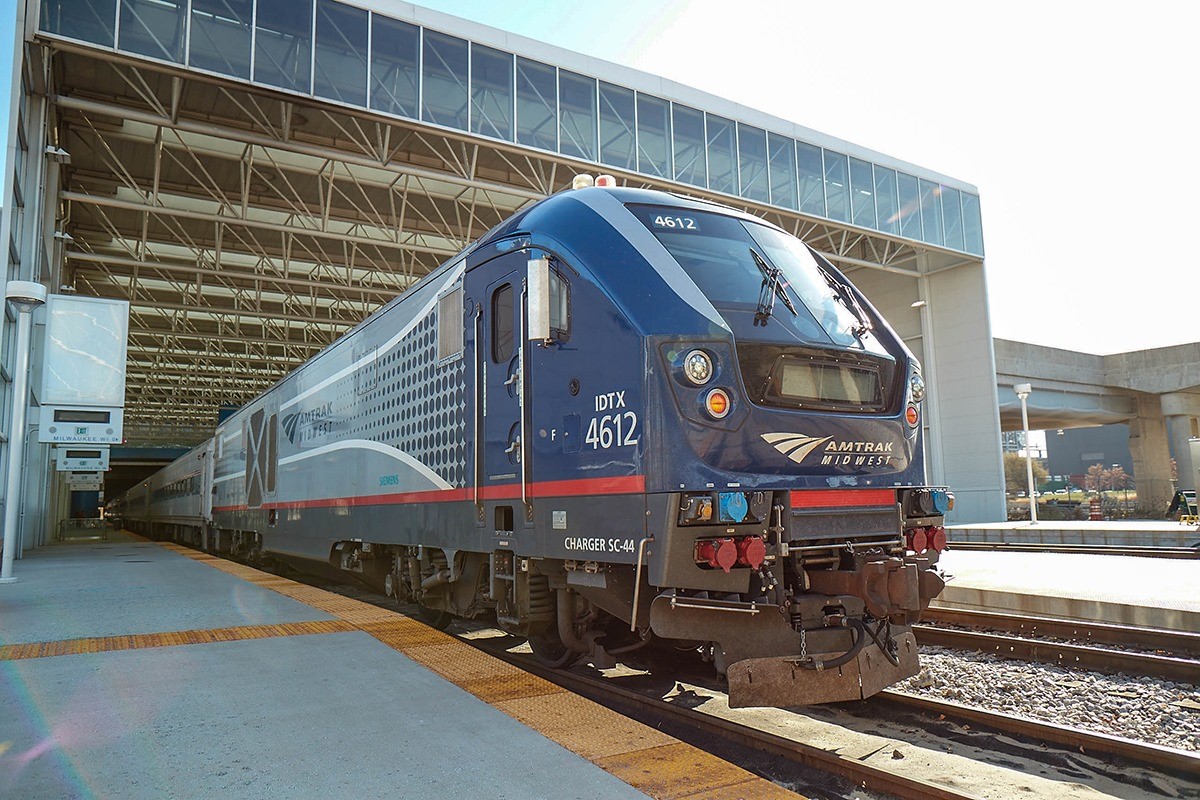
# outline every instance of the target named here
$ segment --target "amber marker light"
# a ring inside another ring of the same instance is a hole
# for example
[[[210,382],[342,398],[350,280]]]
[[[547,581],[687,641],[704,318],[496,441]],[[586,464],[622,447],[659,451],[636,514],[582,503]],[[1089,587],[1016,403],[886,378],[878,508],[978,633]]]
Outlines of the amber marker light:
[[[908,405],[906,412],[906,422],[912,427],[916,427],[919,421],[919,411],[915,405]]]
[[[722,419],[729,413],[730,407],[730,401],[726,392],[721,389],[713,389],[706,395],[705,402],[705,406],[708,413],[715,419]]]

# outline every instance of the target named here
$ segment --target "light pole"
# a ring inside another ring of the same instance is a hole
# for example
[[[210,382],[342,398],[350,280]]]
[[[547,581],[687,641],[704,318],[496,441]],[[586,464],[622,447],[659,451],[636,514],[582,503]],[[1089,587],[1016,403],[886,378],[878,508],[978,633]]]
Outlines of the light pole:
[[[1030,505],[1031,522],[1036,524],[1038,520],[1037,513],[1037,500],[1032,465],[1032,459],[1030,447],[1030,435],[1027,408],[1027,399],[1032,390],[1031,384],[1023,383],[1014,386],[1014,391],[1020,400],[1022,409],[1022,418],[1025,441],[1025,454],[1027,470],[1028,494]]]
[[[26,413],[29,396],[28,379],[32,312],[46,302],[47,290],[42,284],[28,281],[8,281],[4,296],[18,310],[15,371],[13,381],[12,424],[10,428],[3,528],[3,550],[0,562],[0,584],[16,582],[16,578],[12,576],[16,545],[18,516],[25,438]]]

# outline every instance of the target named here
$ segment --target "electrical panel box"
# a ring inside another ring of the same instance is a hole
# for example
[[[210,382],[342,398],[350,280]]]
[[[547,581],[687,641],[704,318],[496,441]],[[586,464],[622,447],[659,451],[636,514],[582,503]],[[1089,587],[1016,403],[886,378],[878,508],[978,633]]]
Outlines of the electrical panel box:
[[[38,398],[40,409],[38,436],[41,443],[82,444],[119,444],[123,439],[123,412],[125,389],[129,305],[126,301],[52,294],[47,298],[41,389]]]
[[[110,467],[110,448],[106,446],[100,447],[59,447],[55,449],[56,463],[56,470],[62,472],[106,472]]]

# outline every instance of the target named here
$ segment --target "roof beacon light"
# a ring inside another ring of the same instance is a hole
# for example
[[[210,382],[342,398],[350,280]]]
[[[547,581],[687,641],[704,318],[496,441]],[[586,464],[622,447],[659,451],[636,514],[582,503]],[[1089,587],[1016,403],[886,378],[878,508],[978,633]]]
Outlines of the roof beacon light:
[[[596,176],[594,183],[595,187],[610,188],[614,188],[617,186],[617,182],[614,176],[607,174]]]
[[[576,190],[593,186],[595,182],[592,176],[588,174],[577,174],[573,179],[571,189]]]

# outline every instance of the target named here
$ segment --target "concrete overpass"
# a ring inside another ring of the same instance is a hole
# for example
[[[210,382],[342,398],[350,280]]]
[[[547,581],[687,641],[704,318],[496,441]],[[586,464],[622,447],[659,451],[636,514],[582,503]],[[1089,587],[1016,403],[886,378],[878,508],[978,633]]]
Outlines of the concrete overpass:
[[[1055,429],[1121,423],[1129,423],[1130,446],[1140,497],[1148,504],[1165,505],[1171,494],[1170,457],[1176,457],[1180,487],[1193,488],[1195,471],[1191,461],[1188,440],[1200,436],[1200,342],[1103,356],[1013,341],[996,339],[994,343],[1002,430],[1021,430],[1021,404],[1011,389],[1016,383],[1032,383],[1034,392],[1027,398],[1031,429]]]

